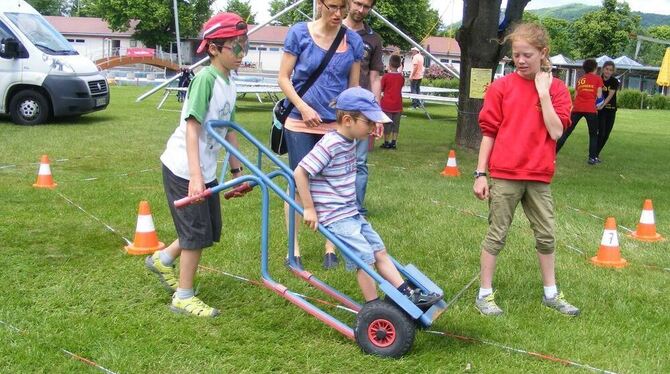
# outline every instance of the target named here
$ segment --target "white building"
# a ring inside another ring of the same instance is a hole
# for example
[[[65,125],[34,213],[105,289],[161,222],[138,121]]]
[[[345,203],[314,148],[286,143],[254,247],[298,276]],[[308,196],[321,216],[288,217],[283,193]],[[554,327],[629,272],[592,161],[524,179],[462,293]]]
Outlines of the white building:
[[[112,31],[106,22],[100,18],[86,17],[73,17],[45,16],[48,22],[58,30],[73,46],[80,54],[88,57],[95,61],[101,58],[126,54],[128,48],[143,48],[144,46],[141,42],[133,39],[134,27],[138,22],[136,21],[131,22],[131,26],[128,30],[121,32]]]

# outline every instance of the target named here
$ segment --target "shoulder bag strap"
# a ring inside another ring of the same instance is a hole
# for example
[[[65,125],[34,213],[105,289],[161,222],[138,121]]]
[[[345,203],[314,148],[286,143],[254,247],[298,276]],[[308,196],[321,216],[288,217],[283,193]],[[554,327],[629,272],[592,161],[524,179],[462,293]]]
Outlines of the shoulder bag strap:
[[[313,72],[305,83],[297,93],[301,98],[321,74],[332,58],[337,48],[341,42],[343,38],[346,31],[346,27],[340,27],[340,29],[324,58],[321,62],[317,69]],[[294,108],[294,104],[288,100],[289,103],[286,108],[284,112],[288,115],[292,110]]]

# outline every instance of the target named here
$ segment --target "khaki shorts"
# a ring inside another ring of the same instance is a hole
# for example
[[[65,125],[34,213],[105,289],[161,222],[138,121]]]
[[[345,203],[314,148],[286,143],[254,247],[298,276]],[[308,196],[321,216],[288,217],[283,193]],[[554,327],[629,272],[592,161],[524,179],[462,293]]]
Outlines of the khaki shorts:
[[[555,245],[554,231],[555,225],[553,201],[549,184],[541,182],[496,179],[492,178],[490,187],[489,210],[489,228],[481,248],[493,255],[497,255],[504,247],[508,231],[511,225],[517,205],[520,201],[526,216],[530,222],[531,229],[533,230],[536,242],[536,250],[544,255],[554,253]]]

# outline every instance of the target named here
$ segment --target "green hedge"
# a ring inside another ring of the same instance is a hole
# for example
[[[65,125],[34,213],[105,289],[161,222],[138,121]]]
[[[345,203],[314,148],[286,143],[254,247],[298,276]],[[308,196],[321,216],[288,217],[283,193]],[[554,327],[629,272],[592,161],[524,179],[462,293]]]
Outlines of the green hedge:
[[[459,87],[459,80],[451,78],[438,78],[434,79],[425,79],[422,81],[422,85],[433,87],[443,88],[458,89]]]
[[[659,94],[650,95],[646,92],[642,92],[638,90],[628,89],[617,91],[617,108],[636,109],[651,109],[670,110],[670,97]],[[459,80],[450,78],[437,78],[435,79],[425,79],[422,81],[422,85],[433,87],[459,89]],[[574,88],[568,87],[573,100],[575,92]]]
[[[670,110],[670,97],[664,96],[659,94],[649,95],[648,93],[630,89],[625,89],[617,92],[617,107],[631,109],[661,109]]]

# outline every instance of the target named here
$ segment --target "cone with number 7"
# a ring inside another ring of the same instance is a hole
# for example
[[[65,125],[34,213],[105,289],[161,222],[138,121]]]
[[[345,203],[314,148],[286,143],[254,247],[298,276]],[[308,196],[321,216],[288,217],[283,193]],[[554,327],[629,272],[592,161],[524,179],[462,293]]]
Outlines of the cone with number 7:
[[[616,222],[614,217],[608,217],[606,220],[603,234],[600,246],[596,256],[591,258],[592,263],[598,266],[607,267],[622,268],[628,265],[627,261],[621,257],[620,249],[619,246]]]

